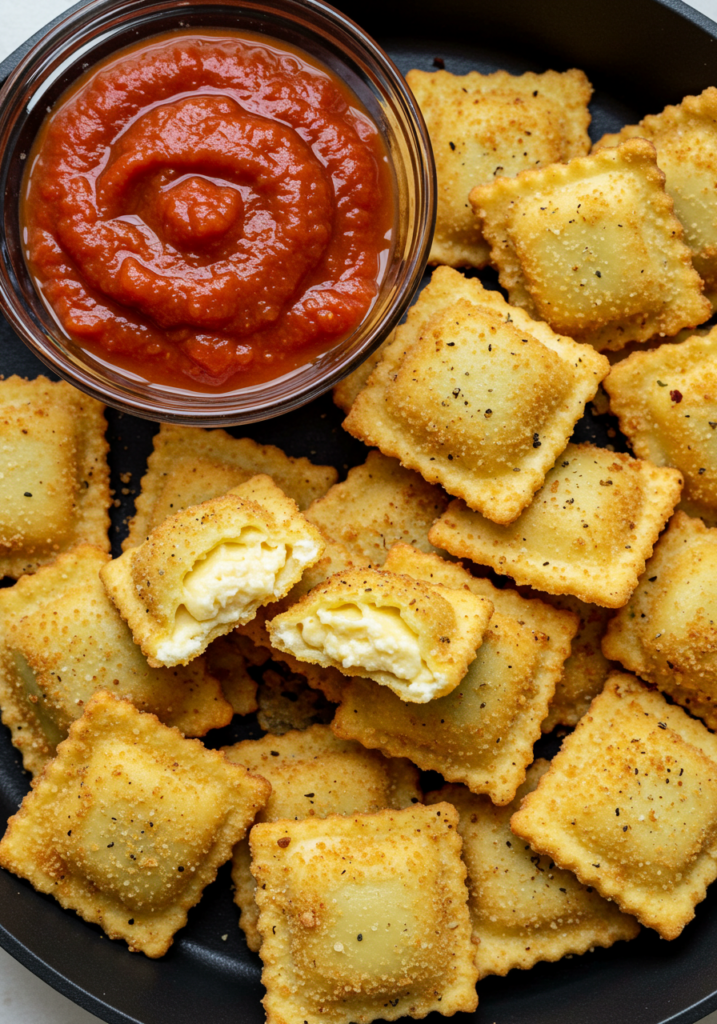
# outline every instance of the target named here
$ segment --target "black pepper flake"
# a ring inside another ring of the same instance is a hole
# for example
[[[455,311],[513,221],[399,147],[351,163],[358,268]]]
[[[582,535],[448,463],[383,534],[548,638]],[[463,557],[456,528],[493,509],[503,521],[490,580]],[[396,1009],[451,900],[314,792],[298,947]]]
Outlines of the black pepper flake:
[[[700,475],[704,474],[706,472],[706,468],[704,466],[703,468],[699,468],[698,473]]]
[[[620,813],[619,808],[616,808],[615,812],[617,817]]]
[[[539,439],[539,432],[538,434],[537,432],[533,434],[533,447],[536,448],[540,447],[542,443]]]
[[[33,496],[31,492],[24,492],[24,496],[27,497],[31,497]]]
[[[128,925],[134,925],[135,922],[134,919],[128,919]]]
[[[484,418],[491,418],[491,417],[493,413],[492,409],[486,409],[484,413]]]
[[[658,722],[658,725],[661,729],[666,730],[667,728],[666,723],[660,722]]]
[[[184,867],[182,866],[178,866],[177,870],[180,872],[182,872],[184,871]]]
[[[313,798],[315,795],[314,791],[303,795],[307,798]]]
[[[626,825],[624,826],[623,827],[623,832],[626,832],[628,830],[628,826]]]
[[[657,576],[655,576],[648,578],[649,583],[650,582],[653,582],[657,580]]]
[[[442,70],[445,69],[445,62],[443,58],[439,57],[434,57],[432,62],[434,67]]]
[[[601,272],[599,270],[595,272],[595,276],[596,276],[599,278],[603,277],[602,276]]]
[[[362,934],[358,934],[357,937],[357,941],[361,942],[363,940],[363,936]]]
[[[68,830],[67,835],[70,836],[71,836],[72,832],[72,830]]]
[[[271,756],[280,756],[278,751],[270,751]]]
[[[449,146],[452,151],[455,151],[456,147],[454,143],[453,142],[449,142]]]

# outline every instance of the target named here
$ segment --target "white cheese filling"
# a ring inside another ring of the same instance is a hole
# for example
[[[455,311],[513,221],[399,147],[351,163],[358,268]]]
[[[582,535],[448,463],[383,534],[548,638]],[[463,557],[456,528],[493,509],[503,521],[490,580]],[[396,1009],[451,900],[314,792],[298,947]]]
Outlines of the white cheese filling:
[[[332,608],[320,608],[300,624],[301,637],[308,647],[322,651],[346,670],[359,669],[371,674],[377,681],[396,688],[396,683],[407,682],[406,690],[415,696],[423,695],[427,701],[434,694],[439,680],[422,659],[417,636],[404,621],[398,608],[378,607],[368,604],[349,603]]]
[[[157,659],[168,664],[186,660],[201,652],[206,637],[215,626],[231,622],[248,621],[264,601],[282,596],[282,579],[286,576],[285,569],[292,570],[298,565],[302,567],[316,559],[317,543],[309,538],[297,540],[292,546],[270,540],[261,530],[252,527],[242,530],[241,539],[220,544],[199,561],[185,576],[182,587],[182,599],[177,609],[172,636],[157,647]]]

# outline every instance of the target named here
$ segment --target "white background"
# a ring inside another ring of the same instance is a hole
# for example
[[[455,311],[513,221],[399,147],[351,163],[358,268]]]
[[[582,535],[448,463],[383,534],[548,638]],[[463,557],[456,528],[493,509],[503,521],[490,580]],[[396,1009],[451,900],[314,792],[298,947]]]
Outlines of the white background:
[[[92,1024],[99,1019],[83,1010],[52,989],[0,949],[0,1024]],[[0,61],[32,34],[71,5],[67,0],[0,0]],[[692,6],[717,21],[717,0],[694,0]],[[704,1019],[703,1024],[717,1024],[717,1012]]]

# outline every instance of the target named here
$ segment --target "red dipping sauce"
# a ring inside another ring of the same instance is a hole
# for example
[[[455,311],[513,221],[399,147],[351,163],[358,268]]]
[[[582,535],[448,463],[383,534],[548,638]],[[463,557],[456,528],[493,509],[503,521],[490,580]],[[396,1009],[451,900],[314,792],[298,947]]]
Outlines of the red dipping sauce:
[[[373,304],[391,245],[395,213],[390,165],[378,130],[347,86],[304,53],[275,40],[228,31],[172,33],[130,48],[91,69],[54,107],[38,135],[29,158],[20,210],[26,261],[38,289],[68,337],[79,346],[151,382],[194,391],[229,391],[281,377],[331,348],[359,324]]]

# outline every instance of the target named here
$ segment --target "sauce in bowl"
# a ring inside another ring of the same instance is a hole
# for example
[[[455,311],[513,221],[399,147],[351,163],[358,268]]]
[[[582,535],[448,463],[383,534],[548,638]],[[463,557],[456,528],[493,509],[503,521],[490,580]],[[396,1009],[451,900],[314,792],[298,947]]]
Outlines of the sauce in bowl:
[[[391,246],[395,214],[391,167],[378,130],[347,86],[308,55],[269,38],[225,31],[171,33],[130,48],[91,69],[52,109],[33,146],[24,183],[20,212],[27,264],[37,288],[67,336],[77,345],[149,381],[189,390],[229,391],[278,378],[328,350],[362,321],[375,298]]]

